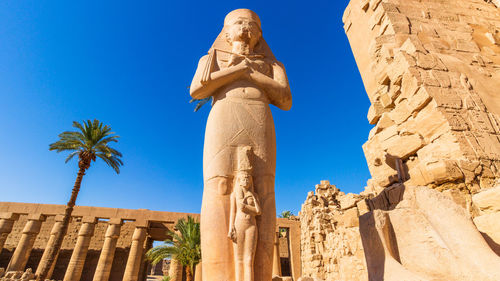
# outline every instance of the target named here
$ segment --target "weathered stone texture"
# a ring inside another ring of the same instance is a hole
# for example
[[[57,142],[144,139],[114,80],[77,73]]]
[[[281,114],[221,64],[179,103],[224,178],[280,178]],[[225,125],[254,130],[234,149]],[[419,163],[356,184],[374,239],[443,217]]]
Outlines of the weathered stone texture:
[[[411,187],[400,184],[395,184],[378,195],[368,201],[371,211],[359,217],[361,238],[364,246],[368,272],[370,280],[383,280],[388,281],[395,280],[454,280],[458,281],[475,280],[497,280],[500,275],[500,258],[488,245],[472,222],[469,212],[455,204],[447,195],[426,187]]]
[[[301,230],[302,275],[323,280],[367,280],[367,274],[364,255],[359,233],[358,214],[366,211],[363,197],[355,194],[345,194],[327,181],[322,181],[316,187],[315,192],[310,191],[300,213]]]
[[[368,182],[364,195],[379,196],[370,201],[370,210],[374,209],[373,203],[378,200],[380,204],[392,204],[390,200],[400,202],[398,198],[391,198],[397,182],[404,182],[405,186],[424,185],[440,191],[471,215],[475,225],[495,253],[500,254],[500,213],[498,209],[500,191],[497,185],[500,178],[500,96],[500,10],[491,3],[498,5],[498,1],[466,0],[449,1],[433,0],[420,1],[416,0],[352,0],[346,10],[343,18],[346,32],[363,79],[368,96],[372,104],[368,112],[368,121],[374,125],[363,148],[372,177]],[[405,239],[404,224],[392,225],[398,244]],[[421,275],[443,274],[446,270],[422,266]],[[409,256],[418,254],[419,250],[399,244]],[[418,269],[402,259],[397,261],[415,273]],[[404,276],[406,269],[385,264],[390,268]],[[425,235],[425,230],[418,227],[417,235]],[[429,252],[428,260],[432,259],[436,253]],[[447,278],[463,280],[448,274]],[[379,224],[386,220],[380,216]],[[377,214],[373,213],[372,217],[377,220]],[[397,212],[390,213],[395,217]]]
[[[474,194],[480,190],[493,186],[500,177],[500,99],[498,92],[500,85],[500,10],[490,3],[480,0],[461,0],[453,1],[431,0],[424,1],[410,0],[352,0],[346,9],[343,20],[345,29],[364,82],[368,96],[372,104],[368,112],[368,121],[375,126],[363,147],[374,184],[384,188],[398,181],[395,159],[402,159],[403,172],[408,185],[426,185],[439,189],[458,188],[465,194]]]
[[[60,280],[71,280],[90,281],[94,279],[114,281],[119,280],[127,281],[140,280],[145,280],[148,267],[144,257],[145,251],[152,247],[153,240],[162,241],[167,238],[167,230],[174,230],[174,225],[181,218],[185,218],[188,214],[198,220],[199,215],[182,213],[150,211],[145,209],[135,210],[108,208],[76,206],[72,215],[72,219],[65,237],[51,279]],[[55,217],[64,210],[64,205],[55,205],[20,203],[0,202],[0,243],[5,238],[5,242],[0,250],[0,278],[3,271],[8,266],[26,228],[28,220],[36,219],[41,221],[40,231],[35,234],[33,247],[26,262],[26,266],[14,271],[10,271],[9,276],[14,275],[20,277],[24,274],[24,270],[30,268],[36,271],[39,266],[42,255],[48,243],[51,231],[55,223]],[[284,219],[278,218],[276,224],[276,230],[285,229],[287,234],[280,239],[281,260],[287,264],[287,270],[283,271],[290,277],[283,276],[284,280],[301,277],[300,234],[300,222],[296,219]],[[184,268],[173,259],[169,273],[174,281],[182,281]],[[22,258],[27,251],[23,251],[16,262],[21,265],[26,261]],[[113,231],[108,231],[110,225],[117,225]],[[70,259],[74,260],[70,266]],[[27,249],[31,247],[22,247]]]
[[[159,212],[147,210],[133,210],[77,206],[73,213],[72,218],[54,269],[51,279],[63,280],[67,271],[69,262],[74,251],[80,230],[83,223],[92,223],[97,219],[94,230],[88,233],[90,240],[88,251],[85,256],[80,257],[84,263],[79,280],[84,281],[93,280],[105,240],[106,232],[110,223],[121,223],[119,234],[116,238],[116,247],[111,247],[109,252],[111,267],[108,263],[104,268],[106,280],[136,280],[145,273],[143,253],[151,246],[151,242],[143,241],[136,245],[134,254],[129,264],[129,275],[124,275],[129,256],[132,240],[136,227],[147,227],[147,235],[149,240],[166,240],[166,229],[173,229],[175,222],[188,214],[165,212]],[[17,260],[21,271],[28,268],[36,270],[49,240],[50,234],[55,222],[54,217],[63,212],[65,206],[57,205],[31,204],[0,202],[0,221],[14,214],[15,219],[11,230],[1,235],[7,237],[0,253],[0,268],[6,268],[12,258],[25,230],[28,220],[38,217],[42,220],[40,231],[36,233],[32,249],[27,247]],[[25,253],[29,254],[28,260],[24,260]],[[70,271],[74,272],[77,269],[73,266]],[[197,219],[197,214],[189,214]]]
[[[500,256],[500,185],[493,188],[482,191],[472,196],[473,207],[473,211],[475,215],[474,223],[492,249]]]

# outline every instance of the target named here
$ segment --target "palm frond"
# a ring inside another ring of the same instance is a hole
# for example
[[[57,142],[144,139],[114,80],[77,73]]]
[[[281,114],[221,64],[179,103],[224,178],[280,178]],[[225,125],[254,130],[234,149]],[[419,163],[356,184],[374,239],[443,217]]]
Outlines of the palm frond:
[[[208,98],[200,99],[192,99],[188,102],[190,103],[197,102],[197,103],[194,109],[194,112],[197,112],[202,106],[211,101],[212,101],[212,97],[206,97]]]
[[[148,259],[153,262],[162,260],[166,258],[175,258],[184,266],[189,266],[193,272],[195,266],[200,262],[201,258],[200,235],[200,224],[194,220],[195,219],[189,216],[186,219],[179,219],[175,227],[177,231],[167,231],[167,235],[171,238],[165,240],[165,244],[155,247],[148,251],[149,255],[147,254]],[[154,256],[153,253],[162,253],[163,257]]]
[[[65,161],[65,163],[69,162],[75,155],[77,155],[80,151],[77,150],[69,154]]]
[[[177,254],[177,248],[173,246],[165,244],[166,245],[160,245],[153,248],[152,248],[146,252],[146,256],[151,262],[154,265],[158,263],[167,258],[171,258]]]

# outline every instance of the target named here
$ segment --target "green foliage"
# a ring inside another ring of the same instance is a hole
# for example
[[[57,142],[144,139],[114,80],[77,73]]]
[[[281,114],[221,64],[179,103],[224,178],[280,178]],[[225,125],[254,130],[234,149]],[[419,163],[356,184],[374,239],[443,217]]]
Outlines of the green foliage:
[[[190,103],[197,102],[197,103],[194,109],[194,112],[197,112],[202,106],[211,101],[212,101],[212,97],[206,97],[208,98],[200,99],[192,99],[188,102]]]
[[[171,277],[169,276],[163,276],[162,281],[170,281],[171,279]]]
[[[187,220],[183,219],[179,219],[176,225],[177,232],[167,231],[167,236],[172,237],[164,241],[165,244],[157,246],[151,249],[146,253],[146,257],[150,260],[153,265],[158,263],[167,258],[175,258],[184,266],[189,266],[192,272],[194,272],[194,267],[200,262],[201,258],[200,233],[200,224],[194,220],[195,219],[188,215]]]
[[[60,140],[49,145],[49,150],[56,150],[56,152],[69,151],[71,152],[66,159],[66,163],[72,159],[76,155],[80,156],[80,160],[87,160],[89,164],[98,157],[111,167],[118,173],[120,172],[120,168],[123,164],[121,159],[122,155],[119,151],[109,146],[110,143],[117,142],[119,136],[114,133],[108,125],[105,125],[95,118],[92,122],[91,120],[83,121],[81,124],[75,121],[73,123],[73,127],[77,128],[80,131],[65,131],[59,135]]]
[[[290,211],[288,210],[286,211],[282,211],[282,213],[278,216],[281,218],[288,218],[286,219],[292,218],[290,217],[295,215]]]

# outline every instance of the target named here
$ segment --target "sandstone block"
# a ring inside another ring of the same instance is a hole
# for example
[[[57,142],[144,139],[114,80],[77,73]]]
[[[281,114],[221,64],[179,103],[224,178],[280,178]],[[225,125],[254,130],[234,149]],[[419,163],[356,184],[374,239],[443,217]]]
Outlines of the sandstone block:
[[[349,193],[346,195],[341,197],[340,200],[340,206],[342,210],[345,210],[351,208],[355,206],[360,197],[359,195],[351,193]]]
[[[396,102],[397,103],[401,100],[410,98],[412,96],[418,91],[421,85],[420,78],[420,72],[417,70],[413,68],[407,68],[405,72],[402,77],[401,88],[401,90],[402,94],[401,94]]]
[[[380,94],[380,102],[383,107],[386,108],[390,107],[393,103],[393,100],[389,92],[384,92]]]
[[[421,161],[430,161],[444,159],[456,159],[460,158],[461,154],[461,148],[456,137],[450,133],[446,133],[431,143],[426,145],[417,152],[418,156]]]
[[[434,104],[430,103],[417,113],[415,117],[409,119],[406,123],[402,124],[400,130],[405,130],[410,132],[417,133],[422,136],[425,142],[429,143],[436,139],[445,133],[450,131],[450,128],[446,118],[439,110],[437,110]]]
[[[448,189],[442,192],[442,193],[449,197],[450,198],[459,206],[467,210],[468,205],[467,200],[465,195],[464,197],[464,193],[457,189]]]
[[[432,180],[436,183],[451,182],[465,177],[457,165],[455,161],[447,160],[448,161],[441,160],[441,161],[426,163],[426,171]]]
[[[386,112],[382,114],[378,122],[377,123],[377,128],[376,132],[382,131],[382,130],[392,126],[395,125],[394,121],[390,118],[390,114]]]
[[[483,213],[491,213],[500,212],[500,185],[483,191],[482,191],[472,196],[472,201],[475,206]]]
[[[493,281],[500,273],[499,269],[500,259],[486,244],[481,235],[471,222],[470,218],[464,209],[457,206],[448,198],[439,192],[425,187],[416,187],[406,186],[401,200],[397,206],[386,209],[375,210],[360,217],[360,230],[364,247],[368,270],[372,276],[380,276],[376,280],[465,280],[472,279]],[[415,241],[426,241],[422,243],[415,243]]]
[[[387,153],[398,158],[405,159],[409,156],[415,154],[423,145],[423,141],[419,135],[410,135],[402,136],[398,135],[393,137],[382,143],[382,147],[387,149]]]
[[[474,223],[477,228],[482,234],[489,246],[500,256],[500,212],[495,213],[490,213],[479,216],[473,219]]]
[[[405,121],[411,116],[412,112],[412,111],[408,103],[408,100],[405,99],[396,105],[395,109],[390,112],[389,111],[389,116],[395,123],[399,125]]]
[[[447,72],[438,70],[431,70],[430,75],[439,82],[439,86],[443,88],[450,88],[451,86],[451,80]]]
[[[387,108],[382,105],[380,101],[381,100],[377,100],[373,102],[368,111],[367,118],[370,124],[376,124],[384,112],[390,111],[390,108]]]
[[[420,88],[412,97],[408,99],[408,108],[409,106],[411,112],[410,113],[421,110],[431,99],[430,95],[427,92],[424,88]]]
[[[360,216],[370,211],[368,204],[367,205],[366,200],[362,200],[357,203],[357,208]]]
[[[436,102],[437,106],[447,108],[458,109],[462,109],[463,107],[463,102],[460,96],[456,90],[434,87],[428,87],[427,90],[429,94],[434,100]]]
[[[345,227],[349,228],[351,227],[355,227],[359,226],[359,218],[358,220],[359,214],[357,208],[351,208],[347,210],[346,210],[343,215],[342,218],[342,223]]]

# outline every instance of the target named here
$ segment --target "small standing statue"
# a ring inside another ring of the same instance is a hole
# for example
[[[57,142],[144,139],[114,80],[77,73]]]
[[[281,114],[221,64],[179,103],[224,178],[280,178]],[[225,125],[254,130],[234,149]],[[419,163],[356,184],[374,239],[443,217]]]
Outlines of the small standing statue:
[[[246,171],[239,171],[235,178],[233,189],[230,200],[230,216],[228,237],[233,241],[235,269],[235,281],[254,281],[254,260],[257,241],[257,227],[255,217],[261,214],[261,208],[257,197],[253,191],[253,183],[252,176]]]

